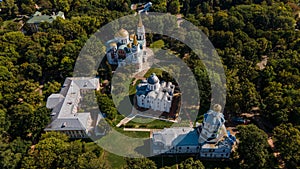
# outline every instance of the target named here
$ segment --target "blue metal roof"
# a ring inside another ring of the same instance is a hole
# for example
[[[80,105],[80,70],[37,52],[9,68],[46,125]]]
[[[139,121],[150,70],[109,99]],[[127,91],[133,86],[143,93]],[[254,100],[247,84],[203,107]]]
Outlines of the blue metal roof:
[[[157,84],[155,83],[159,82],[159,80],[155,73],[152,73],[151,75],[147,80],[148,83],[151,84]]]
[[[141,85],[136,86],[136,91],[137,89],[136,95],[140,96],[141,95],[148,95],[146,94],[150,91],[147,91],[147,85],[143,85],[139,84]]]
[[[178,142],[177,146],[195,146],[199,145],[198,140],[199,135],[198,134],[197,130],[194,130],[186,134],[182,135],[179,136],[178,139],[181,139],[179,143]]]

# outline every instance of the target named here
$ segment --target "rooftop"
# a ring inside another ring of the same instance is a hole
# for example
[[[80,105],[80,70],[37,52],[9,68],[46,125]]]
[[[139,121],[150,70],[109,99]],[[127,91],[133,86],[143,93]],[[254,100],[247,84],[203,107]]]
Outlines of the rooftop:
[[[47,102],[47,108],[52,108],[53,121],[49,124],[45,130],[81,130],[88,129],[90,125],[89,118],[90,120],[90,113],[86,112],[78,113],[78,103],[80,102],[81,94],[81,90],[99,90],[99,78],[79,77],[68,77],[65,81],[59,94],[53,94],[48,97]]]
[[[148,77],[147,82],[150,84],[155,84],[159,82],[159,80],[155,73],[152,73],[150,77]]]
[[[37,11],[36,11],[34,15],[27,21],[27,23],[32,24],[37,24],[43,22],[47,22],[52,23],[57,17],[58,16],[62,18],[64,18],[64,13],[60,11],[59,11],[57,15],[42,15],[41,12]]]
[[[198,137],[199,137],[197,132],[194,128],[186,127],[176,127],[172,128],[166,128],[160,131],[156,132],[153,133],[153,142],[160,142],[167,146],[178,146],[191,145],[189,146],[195,145],[195,146],[199,145],[198,141]]]

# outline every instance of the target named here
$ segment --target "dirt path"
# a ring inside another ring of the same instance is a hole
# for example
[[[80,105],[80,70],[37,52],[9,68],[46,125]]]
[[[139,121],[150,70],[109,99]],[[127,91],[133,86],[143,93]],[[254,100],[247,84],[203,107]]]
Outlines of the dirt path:
[[[269,137],[267,141],[268,141],[268,143],[273,151],[274,158],[275,156],[279,163],[279,168],[281,168],[286,169],[284,161],[283,161],[281,156],[280,154],[276,149],[274,145],[273,141],[271,137]]]
[[[268,61],[268,57],[266,56],[262,56],[262,61],[258,63],[257,64],[257,65],[261,71],[262,70],[265,69],[266,66]]]

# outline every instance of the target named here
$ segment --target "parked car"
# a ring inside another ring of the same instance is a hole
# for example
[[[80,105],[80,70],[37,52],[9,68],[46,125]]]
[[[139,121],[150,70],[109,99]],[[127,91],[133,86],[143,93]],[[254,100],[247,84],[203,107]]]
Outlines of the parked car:
[[[249,122],[250,121],[241,117],[233,117],[231,120],[232,123],[237,124],[248,124]]]

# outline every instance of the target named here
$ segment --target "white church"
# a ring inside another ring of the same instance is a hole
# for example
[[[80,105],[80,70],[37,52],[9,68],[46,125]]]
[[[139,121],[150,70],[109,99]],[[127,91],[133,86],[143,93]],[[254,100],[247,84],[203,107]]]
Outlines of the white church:
[[[122,28],[115,35],[114,39],[108,41],[106,44],[107,47],[106,54],[108,61],[111,65],[117,65],[120,67],[128,65],[135,65],[136,71],[138,72],[142,70],[143,70],[143,63],[147,62],[146,53],[146,44],[145,29],[140,16],[139,17],[139,21],[137,26],[137,30],[136,34],[133,34],[129,35],[128,31]]]
[[[171,109],[172,102],[175,86],[170,82],[163,82],[165,81],[160,82],[159,78],[157,77],[155,73],[153,73],[147,80],[143,80],[136,88],[136,90],[137,106],[143,108],[147,108],[151,109],[155,111],[170,112],[170,107]]]

